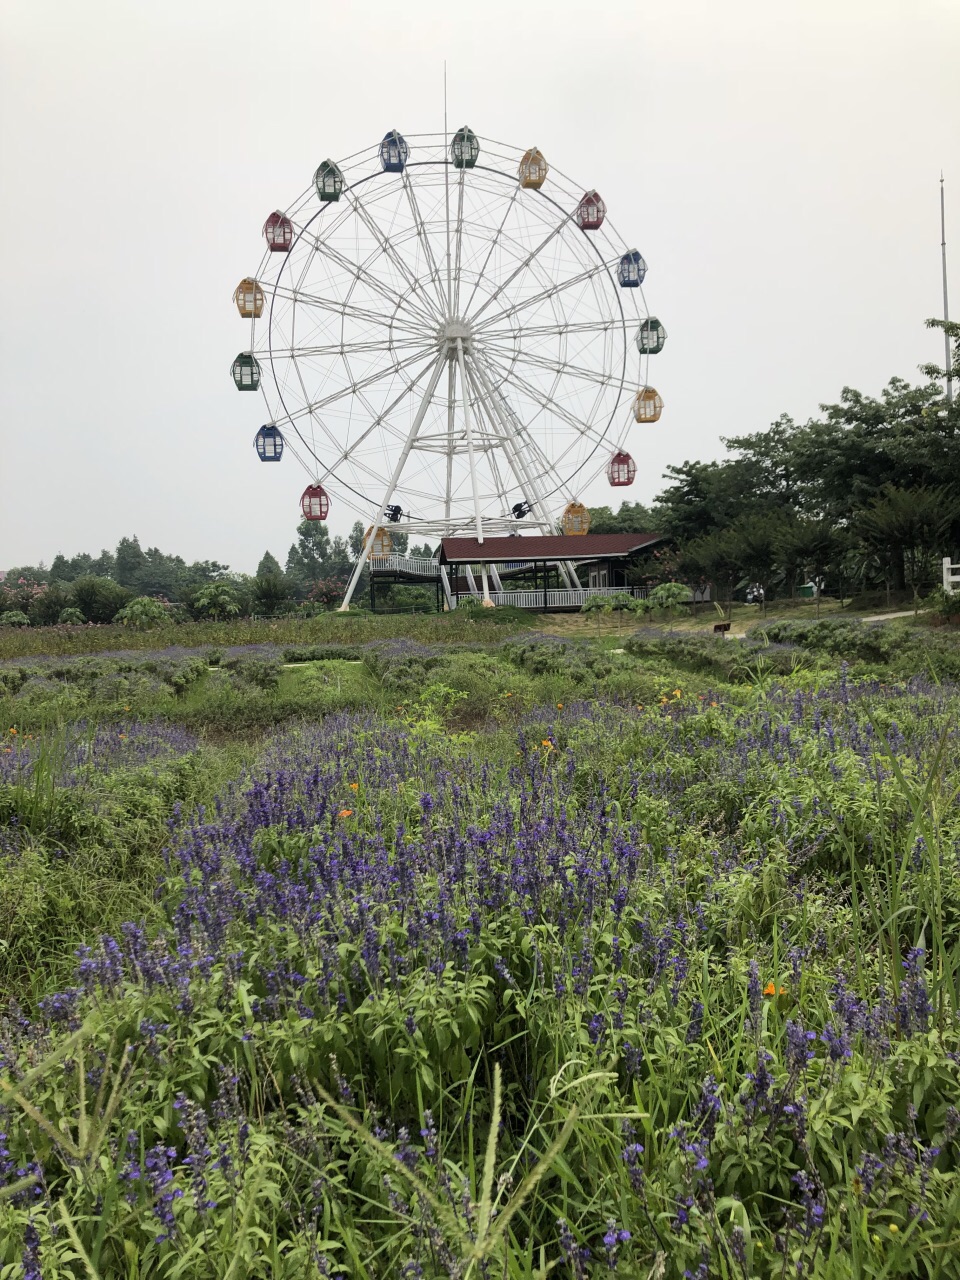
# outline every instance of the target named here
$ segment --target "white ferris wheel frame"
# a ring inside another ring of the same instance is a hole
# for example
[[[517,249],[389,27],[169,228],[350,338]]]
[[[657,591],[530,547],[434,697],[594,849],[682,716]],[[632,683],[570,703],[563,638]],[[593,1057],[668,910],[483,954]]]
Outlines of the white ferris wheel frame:
[[[266,252],[256,279],[269,298],[266,347],[257,348],[256,318],[251,320],[251,353],[267,357],[274,388],[260,384],[272,423],[284,425],[285,443],[316,484],[327,484],[343,503],[372,522],[341,608],[346,609],[414,450],[444,459],[445,486],[432,497],[444,507],[442,515],[407,515],[403,531],[443,537],[471,530],[482,544],[485,534],[555,531],[551,502],[569,503],[606,468],[609,452],[624,449],[635,389],[648,384],[642,354],[635,384],[628,368],[636,331],[649,314],[642,287],[622,288],[616,275],[626,248],[606,218],[599,231],[583,231],[575,219],[582,190],[551,166],[548,182],[560,199],[541,189],[521,189],[516,168],[522,150],[480,137],[480,157],[472,168],[453,167],[447,134],[410,136],[411,153],[399,175],[379,167],[379,144],[338,163],[345,180],[339,201],[320,202],[312,186],[284,212],[296,231],[289,253]],[[507,203],[479,270],[464,271],[464,184],[480,178],[500,184]],[[545,234],[501,280],[487,274],[504,247],[506,223],[518,199],[530,198],[555,213]],[[520,314],[538,307],[555,310],[563,293],[601,281],[608,313],[579,321],[562,314],[555,324],[523,324]],[[373,328],[375,336],[352,342],[296,343],[296,308]],[[383,178],[399,179],[411,213],[401,239],[382,228],[363,197]],[[618,368],[593,368],[521,348],[520,341],[557,338],[563,354],[570,338],[590,338],[589,359],[595,359],[598,335],[617,358]],[[563,472],[511,401],[511,393],[529,408],[538,406],[554,430],[564,431],[581,454]],[[362,449],[405,404],[410,421],[405,433],[391,428],[392,466],[379,502],[357,487],[358,476],[376,490],[384,484],[384,469],[361,460]],[[415,180],[443,166],[443,241],[438,250],[420,211]],[[565,279],[554,279],[541,263],[558,239],[571,233],[589,247],[593,262]],[[346,256],[324,231],[324,218],[335,229],[352,217],[365,230],[380,270]],[[305,246],[301,284],[317,258],[343,275],[338,289],[314,293],[285,278]],[[370,416],[362,430],[342,444],[322,417],[344,401],[358,402]],[[342,361],[347,376],[319,399],[306,387],[299,364]],[[608,397],[596,422],[565,401],[564,387],[592,382]],[[378,408],[365,395],[376,383],[397,376],[403,381],[398,393]],[[532,267],[543,284],[533,294],[510,299],[510,286]],[[465,457],[470,492],[458,492],[455,512],[453,470],[456,457]],[[429,409],[445,408],[446,430],[421,435]],[[391,358],[381,370],[358,376],[348,362],[385,357]],[[493,488],[481,493],[478,456],[490,464]],[[518,519],[509,512],[510,495],[520,493],[529,512]],[[292,307],[288,342],[274,316],[283,307]],[[423,257],[421,271],[400,250],[409,240]],[[347,182],[346,172],[370,159],[377,167]],[[300,429],[307,420],[325,436],[320,446]],[[294,400],[288,364],[294,365],[303,403]],[[511,172],[482,163],[487,153],[513,166]],[[451,222],[451,188],[455,188],[457,211]],[[351,302],[355,289],[369,305]],[[290,441],[287,424],[297,436],[300,448]],[[415,158],[433,150],[436,158]],[[385,263],[395,275],[385,279]]]

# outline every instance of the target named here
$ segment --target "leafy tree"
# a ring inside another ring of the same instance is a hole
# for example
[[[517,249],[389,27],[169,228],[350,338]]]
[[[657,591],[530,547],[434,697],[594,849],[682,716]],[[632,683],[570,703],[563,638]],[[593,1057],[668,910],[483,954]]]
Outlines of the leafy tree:
[[[655,532],[658,528],[657,518],[651,509],[638,502],[631,503],[624,501],[616,513],[608,506],[590,508],[590,532],[598,534],[609,533],[618,533]]]
[[[138,630],[149,629],[160,625],[167,620],[167,612],[162,604],[154,598],[147,596],[142,596],[132,600],[115,615],[114,621],[126,626],[131,626]]]
[[[675,612],[692,600],[692,593],[689,587],[681,583],[673,581],[659,584],[652,590],[644,602],[648,610],[663,610],[669,612]]]
[[[194,597],[191,607],[201,616],[216,620],[238,616],[241,610],[235,593],[230,585],[217,581],[201,589]]]
[[[82,612],[78,609],[74,607],[67,607],[62,610],[57,620],[60,625],[81,625],[85,624],[86,620]]]
[[[960,380],[960,323],[953,321],[945,321],[939,318],[932,318],[925,322],[927,328],[937,328],[944,332],[953,343],[950,369],[948,370],[935,364],[927,364],[920,366],[920,370],[926,377],[943,381],[949,375],[954,380]]]
[[[30,619],[26,614],[19,610],[7,610],[0,613],[0,626],[21,627],[30,625]]]

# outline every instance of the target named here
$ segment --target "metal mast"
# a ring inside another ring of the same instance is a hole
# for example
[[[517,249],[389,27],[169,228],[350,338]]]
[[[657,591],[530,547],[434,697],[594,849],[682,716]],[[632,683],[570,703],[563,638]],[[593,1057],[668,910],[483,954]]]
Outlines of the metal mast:
[[[945,213],[944,182],[943,173],[941,172],[940,186],[942,273],[943,301],[943,313],[945,325],[949,324],[948,292],[945,235]],[[948,406],[953,403],[953,385],[950,337],[945,327],[944,335],[945,347],[946,393]]]

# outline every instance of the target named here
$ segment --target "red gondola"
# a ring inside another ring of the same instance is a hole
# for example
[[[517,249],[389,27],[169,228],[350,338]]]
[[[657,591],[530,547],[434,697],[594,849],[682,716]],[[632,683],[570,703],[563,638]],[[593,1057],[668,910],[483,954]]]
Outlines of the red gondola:
[[[294,226],[288,217],[279,211],[274,211],[267,219],[263,228],[263,234],[267,242],[268,247],[271,252],[288,252],[292,245],[294,237]]]
[[[311,521],[322,521],[326,519],[329,511],[329,497],[320,484],[307,486],[301,497],[301,508],[304,519]]]
[[[634,481],[636,474],[636,464],[629,453],[622,451],[617,451],[611,457],[607,466],[607,477],[610,485],[614,487],[623,487],[631,485]]]
[[[604,202],[597,191],[593,190],[584,194],[578,206],[576,213],[576,220],[582,230],[591,231],[599,229],[603,222],[607,210]]]

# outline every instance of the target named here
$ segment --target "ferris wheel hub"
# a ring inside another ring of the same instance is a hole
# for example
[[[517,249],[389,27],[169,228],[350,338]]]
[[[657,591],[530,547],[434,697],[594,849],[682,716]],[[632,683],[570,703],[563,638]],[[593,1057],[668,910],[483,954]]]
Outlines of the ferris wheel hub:
[[[457,356],[457,340],[461,341],[465,352],[469,351],[474,332],[472,326],[467,322],[459,317],[451,317],[442,324],[438,332],[437,339],[441,352],[454,360]]]

